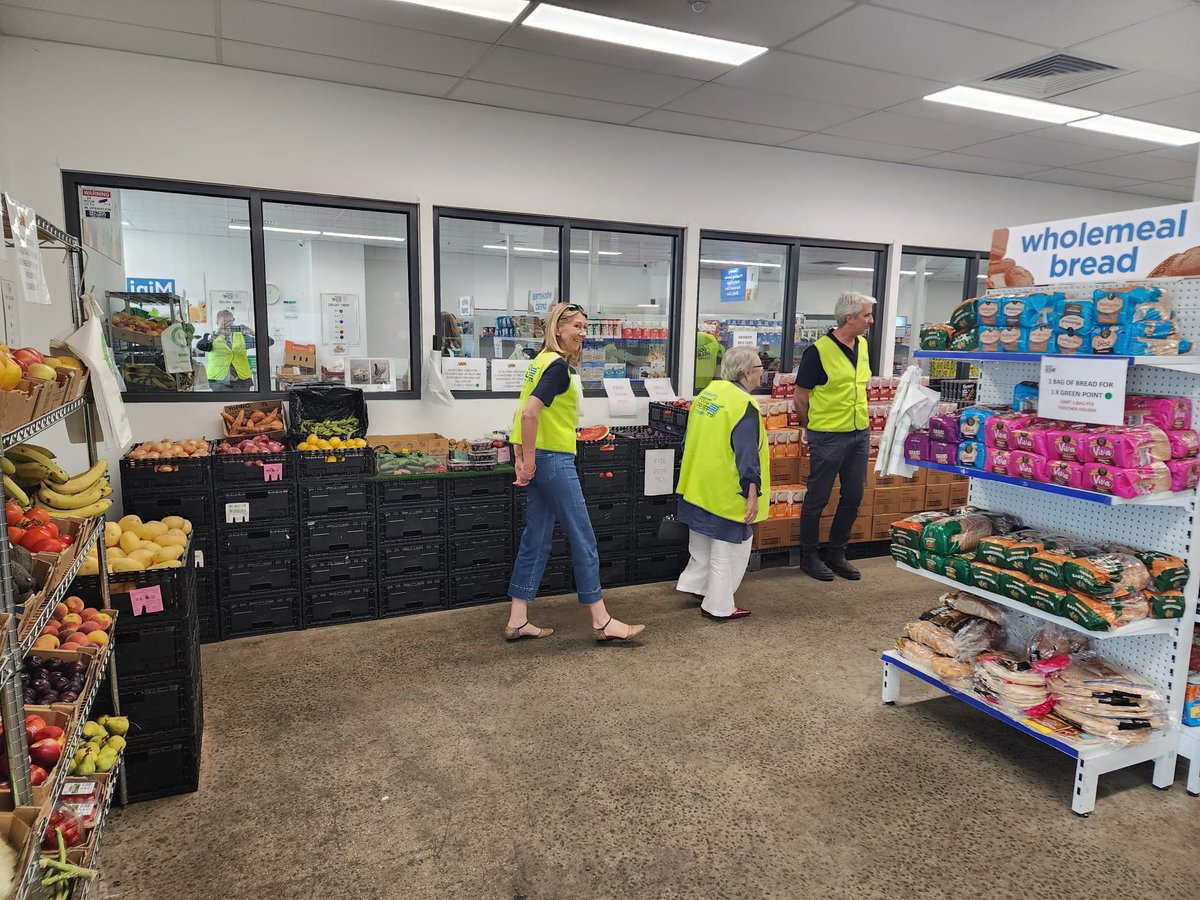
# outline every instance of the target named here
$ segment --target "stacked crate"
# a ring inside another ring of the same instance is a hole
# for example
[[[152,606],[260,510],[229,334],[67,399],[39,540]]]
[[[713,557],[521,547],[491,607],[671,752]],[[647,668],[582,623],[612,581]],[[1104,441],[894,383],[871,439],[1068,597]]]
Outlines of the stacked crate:
[[[600,584],[605,588],[627,585],[634,582],[635,550],[631,533],[636,475],[632,444],[614,436],[610,441],[602,443],[581,442],[577,445],[576,464],[588,512],[595,534],[600,560]]]
[[[378,479],[374,486],[377,523],[376,567],[378,583],[378,610],[380,618],[446,608],[449,599],[446,531],[448,482],[444,479],[428,478]]]
[[[658,541],[659,525],[665,517],[676,513],[678,499],[673,489],[678,482],[682,459],[682,439],[674,432],[662,432],[651,437],[639,432],[638,437],[624,437],[618,429],[618,439],[631,445],[631,457],[634,469],[634,477],[631,494],[633,540],[638,551],[634,558],[633,569],[633,583],[642,584],[676,579],[688,562],[687,544],[663,544]],[[647,462],[647,451],[669,450],[674,452],[669,480],[672,492],[664,494],[647,495],[645,491]]]
[[[305,627],[359,621],[377,618],[377,594],[374,513],[374,489],[370,480],[373,470],[373,455],[370,449],[340,449],[330,452],[294,452],[298,471],[301,542],[299,587],[303,605],[302,622]]]
[[[456,607],[503,600],[507,597],[514,553],[511,523],[513,519],[512,474],[462,475],[447,479],[447,503],[446,526],[449,581],[449,606]]]

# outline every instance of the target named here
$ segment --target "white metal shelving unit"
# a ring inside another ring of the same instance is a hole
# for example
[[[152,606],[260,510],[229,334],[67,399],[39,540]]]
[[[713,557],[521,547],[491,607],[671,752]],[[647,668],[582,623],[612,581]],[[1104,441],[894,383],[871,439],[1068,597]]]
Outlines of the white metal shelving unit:
[[[1119,543],[1176,554],[1188,562],[1192,574],[1185,588],[1187,611],[1181,619],[1134,624],[1114,632],[1096,633],[1098,655],[1144,675],[1158,686],[1171,723],[1143,744],[1131,747],[1105,743],[1081,748],[1040,734],[1034,727],[989,708],[985,702],[941,682],[936,676],[891,652],[883,654],[883,699],[887,704],[899,700],[901,671],[923,680],[1077,759],[1071,809],[1084,816],[1094,809],[1099,775],[1153,760],[1155,787],[1167,788],[1174,782],[1177,754],[1200,756],[1200,729],[1184,729],[1181,720],[1191,638],[1195,624],[1200,581],[1200,535],[1197,531],[1197,491],[1171,496],[1166,503],[1106,503],[1007,478],[971,478],[968,503],[981,508],[1017,514],[1026,524],[1101,542]],[[1129,360],[1128,393],[1189,396],[1200,419],[1200,356],[1177,357],[1125,357]],[[1015,384],[1039,379],[1041,357],[1035,354],[936,353],[939,358],[961,358],[979,361],[979,404],[1010,405]],[[1182,334],[1200,340],[1200,278],[1153,279],[1173,301]],[[981,594],[1006,607],[1007,630],[1014,647],[1023,643],[1044,619],[1080,631],[1074,623],[989,593]],[[1090,296],[1093,289],[1126,287],[1125,282],[1100,284],[1069,284],[987,292],[998,297],[1054,291]],[[955,588],[981,592],[932,573],[909,569]],[[1194,763],[1188,790],[1200,789],[1200,764]]]

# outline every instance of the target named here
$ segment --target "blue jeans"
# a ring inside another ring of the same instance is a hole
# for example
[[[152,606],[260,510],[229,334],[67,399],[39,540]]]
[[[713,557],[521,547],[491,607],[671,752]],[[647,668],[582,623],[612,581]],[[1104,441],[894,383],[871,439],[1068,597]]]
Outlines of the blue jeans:
[[[593,529],[586,508],[573,454],[539,449],[535,452],[536,472],[528,487],[527,521],[521,540],[508,591],[513,599],[532,601],[536,596],[549,555],[556,521],[562,524],[571,548],[575,580],[580,603],[591,604],[603,599],[599,577],[599,558]]]

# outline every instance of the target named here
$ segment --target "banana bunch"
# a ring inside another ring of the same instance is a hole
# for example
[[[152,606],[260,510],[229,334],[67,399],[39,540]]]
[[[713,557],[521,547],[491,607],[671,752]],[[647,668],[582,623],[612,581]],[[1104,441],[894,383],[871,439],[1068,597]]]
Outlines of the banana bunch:
[[[0,460],[5,495],[15,500],[23,507],[37,506],[56,514],[84,517],[103,515],[111,505],[111,485],[106,475],[107,461],[101,460],[85,472],[75,476],[69,475],[57,462],[53,452],[43,447],[26,443],[9,449]]]

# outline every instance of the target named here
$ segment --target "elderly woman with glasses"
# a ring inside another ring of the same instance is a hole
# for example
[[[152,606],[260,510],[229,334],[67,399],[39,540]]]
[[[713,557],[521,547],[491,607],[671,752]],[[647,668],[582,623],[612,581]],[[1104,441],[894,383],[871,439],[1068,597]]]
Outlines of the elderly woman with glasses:
[[[756,524],[767,517],[768,505],[759,498],[769,492],[769,458],[766,434],[760,410],[750,391],[761,384],[763,366],[755,348],[741,347],[728,351],[722,360],[721,379],[710,383],[694,400],[689,415],[678,493],[682,495],[676,517],[689,528],[690,561],[678,580],[677,589],[701,598],[701,615],[721,622],[750,616],[750,611],[737,607],[734,597],[747,567]]]

